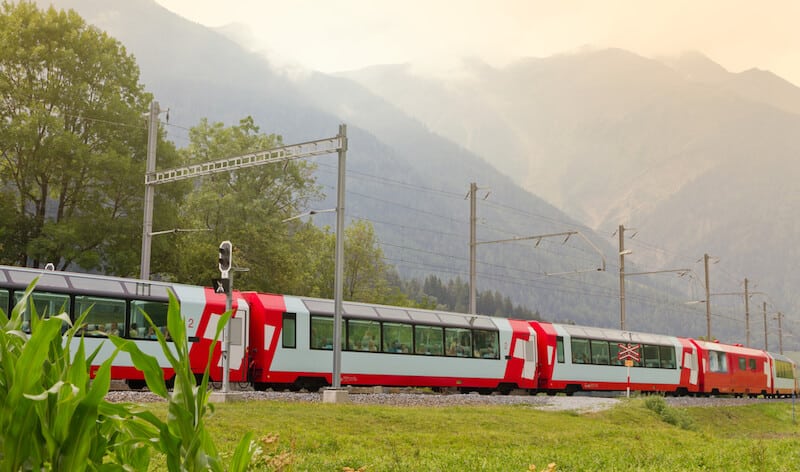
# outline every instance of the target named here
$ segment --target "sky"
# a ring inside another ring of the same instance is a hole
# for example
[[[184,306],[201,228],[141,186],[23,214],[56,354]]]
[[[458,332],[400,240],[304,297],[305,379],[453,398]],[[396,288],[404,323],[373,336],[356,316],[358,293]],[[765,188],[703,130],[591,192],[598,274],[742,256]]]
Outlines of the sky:
[[[479,58],[494,66],[502,66],[520,57],[544,57],[591,47],[619,47],[647,57],[678,54],[688,50],[699,51],[732,72],[756,68],[769,70],[800,86],[800,2],[796,0],[581,0],[406,0],[402,1],[362,0],[155,0],[162,6],[188,19],[210,27],[219,27],[234,23],[247,26],[254,37],[254,49],[264,50],[277,60],[328,73],[356,69],[377,64],[402,63],[435,64],[444,69],[455,65],[461,57]]]

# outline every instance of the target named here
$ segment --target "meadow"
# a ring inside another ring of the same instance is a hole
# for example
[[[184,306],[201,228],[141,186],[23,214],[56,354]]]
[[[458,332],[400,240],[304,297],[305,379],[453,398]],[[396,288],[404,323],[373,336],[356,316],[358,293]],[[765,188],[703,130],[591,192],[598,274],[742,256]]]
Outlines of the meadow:
[[[791,403],[774,403],[742,406],[673,408],[658,399],[628,399],[612,409],[595,413],[541,411],[528,405],[502,406],[418,407],[349,405],[263,401],[217,404],[215,412],[206,418],[206,427],[214,439],[223,457],[231,453],[244,432],[252,431],[262,445],[252,465],[261,470],[308,471],[541,471],[545,470],[574,471],[800,471],[800,430],[794,421]],[[166,404],[146,404],[147,408],[160,415],[166,412]]]

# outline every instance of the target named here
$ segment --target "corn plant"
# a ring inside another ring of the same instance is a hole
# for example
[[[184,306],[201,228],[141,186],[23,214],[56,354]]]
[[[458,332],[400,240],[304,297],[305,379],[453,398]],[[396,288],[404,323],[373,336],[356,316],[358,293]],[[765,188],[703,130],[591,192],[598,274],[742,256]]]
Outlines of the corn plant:
[[[0,309],[0,425],[0,471],[30,470],[120,470],[147,467],[149,456],[134,444],[130,431],[141,435],[153,427],[145,423],[125,424],[132,416],[124,407],[104,401],[110,385],[110,367],[114,356],[104,361],[97,371],[94,380],[89,379],[90,366],[98,351],[86,355],[82,337],[79,341],[76,354],[71,355],[69,347],[76,331],[66,313],[40,318],[33,303],[28,303],[35,279],[8,317]],[[26,310],[30,313],[31,335],[21,331],[22,315]],[[62,327],[65,323],[71,327],[62,335]]]
[[[176,372],[175,387],[171,395],[167,390],[161,370],[155,359],[142,353],[133,342],[116,337],[109,337],[117,348],[111,357],[103,361],[92,379],[89,373],[100,349],[87,355],[82,337],[78,340],[76,352],[71,354],[70,347],[77,331],[66,313],[40,318],[33,303],[28,303],[35,279],[8,316],[0,310],[0,472],[24,470],[117,471],[147,470],[152,450],[165,454],[170,471],[223,470],[213,443],[203,424],[203,416],[208,412],[207,397],[208,371],[204,375],[200,387],[196,385],[188,360],[188,343],[177,300],[170,296],[168,326],[174,336],[175,355],[159,332],[159,341]],[[169,401],[168,419],[164,422],[136,405],[112,403],[104,400],[110,386],[112,361],[119,351],[129,352],[136,366],[144,372],[149,388]],[[227,470],[236,472],[246,470],[252,454],[252,442],[249,434],[243,438]],[[22,312],[30,312],[31,334],[22,331]],[[75,325],[80,326],[87,313],[82,313]],[[63,323],[71,325],[62,336]],[[220,326],[231,316],[227,312]]]
[[[222,471],[223,467],[213,441],[205,427],[203,417],[214,409],[208,402],[208,387],[209,375],[207,367],[199,385],[189,362],[188,338],[177,300],[171,292],[167,320],[167,325],[173,341],[174,354],[160,330],[155,329],[158,341],[175,372],[174,385],[171,393],[167,389],[162,370],[154,358],[143,353],[134,342],[113,336],[110,338],[119,349],[129,354],[135,366],[144,373],[147,385],[150,390],[168,401],[168,417],[165,423],[151,413],[144,411],[136,413],[138,417],[148,422],[158,429],[159,435],[154,447],[165,455],[169,471],[196,470]],[[252,456],[253,446],[253,433],[247,433],[241,440],[227,469],[232,472],[246,470]],[[211,365],[214,346],[231,315],[230,311],[222,315],[205,366]],[[155,325],[147,314],[143,313],[149,324],[155,328]]]

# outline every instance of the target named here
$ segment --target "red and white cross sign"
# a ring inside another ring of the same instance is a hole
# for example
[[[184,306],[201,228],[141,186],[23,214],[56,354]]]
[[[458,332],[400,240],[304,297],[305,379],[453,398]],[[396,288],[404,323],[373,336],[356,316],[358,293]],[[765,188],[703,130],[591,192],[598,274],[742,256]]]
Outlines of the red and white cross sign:
[[[623,343],[618,343],[619,349],[620,349],[617,356],[618,360],[624,360],[629,359],[637,362],[640,361],[639,344],[633,345],[629,343],[627,345]]]

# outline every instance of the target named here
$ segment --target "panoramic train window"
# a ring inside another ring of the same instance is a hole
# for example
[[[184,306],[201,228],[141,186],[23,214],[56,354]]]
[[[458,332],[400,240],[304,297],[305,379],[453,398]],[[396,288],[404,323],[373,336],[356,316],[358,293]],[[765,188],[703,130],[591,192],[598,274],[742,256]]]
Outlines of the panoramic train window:
[[[45,292],[32,292],[31,298],[36,308],[37,315],[41,318],[45,318],[55,314],[59,314],[63,312],[69,313],[70,309],[70,301],[68,295],[57,294]],[[24,294],[18,291],[15,295],[15,302],[18,303]],[[29,314],[25,319],[30,319]],[[29,298],[29,305],[31,301]]]
[[[462,357],[472,357],[472,341],[471,330],[462,328],[445,328],[445,345],[447,346],[445,355],[449,356]]]
[[[425,326],[415,326],[415,353],[429,355],[443,355],[443,331],[441,327]]]
[[[794,378],[794,373],[792,368],[792,364],[786,361],[776,360],[775,364],[776,376],[780,378],[785,378],[789,379]]]
[[[164,302],[133,300],[131,303],[130,326],[137,325],[137,333],[143,333],[142,338],[153,340],[158,339],[154,330],[144,317],[143,313],[146,313],[168,341],[171,339],[167,327],[167,320],[168,304]],[[146,330],[141,330],[140,327],[146,327]]]
[[[474,350],[473,355],[476,357],[495,359],[499,359],[499,333],[495,331],[475,330],[473,335],[474,345]]]
[[[620,350],[618,342],[609,342],[609,350],[610,364],[617,366],[625,366],[625,361],[618,358],[619,352]]]
[[[282,348],[296,348],[296,314],[292,313],[283,313],[282,328]]]
[[[123,300],[84,296],[76,296],[75,299],[76,308],[75,313],[76,318],[88,311],[82,327],[83,333],[87,336],[107,336],[111,334],[122,337],[125,326],[126,302]]]
[[[563,363],[565,362],[564,351],[564,346],[563,337],[559,336],[557,338],[556,348],[557,362],[559,363]]]
[[[347,321],[348,327],[348,350],[371,352],[376,352],[380,351],[380,335],[381,331],[380,326],[380,322],[375,321],[359,320],[351,319]]]
[[[609,365],[609,344],[607,341],[599,340],[591,340],[590,345],[591,343],[592,362],[593,364],[604,365]]]
[[[9,292],[6,290],[0,290],[0,310],[5,313],[7,317],[10,317],[11,310],[9,306]]]
[[[572,354],[572,363],[577,364],[586,364],[590,363],[590,352],[589,341],[588,339],[572,338],[571,342]]]
[[[330,317],[315,316],[311,315],[311,349],[333,350],[333,319]],[[344,348],[344,341],[346,338],[345,320],[341,321],[341,347]]]
[[[644,345],[643,350],[644,358],[643,356],[644,366],[650,368],[655,368],[660,367],[659,352],[659,347],[651,345]]]
[[[57,315],[63,312],[70,313],[70,301],[69,296],[65,295],[43,292],[33,292],[28,302],[34,304],[39,318],[47,318],[54,314]],[[26,309],[22,316],[22,330],[26,332],[30,332],[30,312]],[[24,294],[23,292],[16,292],[14,301],[18,303]],[[63,332],[69,327],[65,321],[62,330]]]
[[[413,344],[413,329],[411,325],[406,324],[385,322],[383,325],[383,334],[384,352],[391,353],[410,353],[410,348]]]
[[[660,364],[661,368],[675,369],[677,364],[675,350],[674,346],[659,346],[660,360]]]

